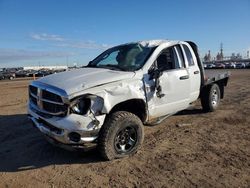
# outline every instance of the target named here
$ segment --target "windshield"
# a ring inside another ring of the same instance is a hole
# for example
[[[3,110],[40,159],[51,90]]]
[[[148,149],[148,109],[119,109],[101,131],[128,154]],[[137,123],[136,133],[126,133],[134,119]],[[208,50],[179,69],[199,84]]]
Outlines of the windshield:
[[[114,70],[131,71],[135,71],[141,68],[145,63],[148,58],[151,54],[154,48],[152,47],[145,47],[138,43],[133,43],[135,44],[130,44],[118,46],[113,48],[109,49],[100,55],[95,59],[89,63],[90,64],[86,67],[91,67],[108,68]]]

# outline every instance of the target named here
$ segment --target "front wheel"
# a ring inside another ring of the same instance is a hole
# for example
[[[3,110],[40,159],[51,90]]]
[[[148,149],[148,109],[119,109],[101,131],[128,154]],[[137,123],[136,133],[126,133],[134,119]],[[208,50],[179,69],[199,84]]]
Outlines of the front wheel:
[[[143,141],[144,135],[143,125],[140,119],[135,115],[129,112],[122,111],[118,111],[110,115],[107,120],[104,124],[100,132],[99,139],[99,150],[102,156],[107,160],[111,160],[125,157],[133,154],[137,152]]]
[[[207,112],[211,112],[215,111],[218,107],[220,102],[221,95],[219,86],[216,84],[212,84],[214,85],[209,86],[205,89],[203,91],[201,97],[201,103],[204,111]]]

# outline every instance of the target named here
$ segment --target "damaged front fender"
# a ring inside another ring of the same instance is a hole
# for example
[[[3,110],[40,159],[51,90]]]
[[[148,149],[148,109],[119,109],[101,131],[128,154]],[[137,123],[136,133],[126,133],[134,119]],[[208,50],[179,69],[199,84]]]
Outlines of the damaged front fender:
[[[88,90],[83,91],[78,93],[77,96],[91,93],[91,94],[99,97],[104,100],[103,101],[103,106],[101,112],[102,114],[106,114],[110,113],[110,112],[114,106],[122,102],[133,99],[141,99],[146,102],[145,94],[144,91],[144,87],[143,83],[141,79],[130,79],[130,80],[115,82],[88,89]],[[101,104],[97,102],[97,106]]]

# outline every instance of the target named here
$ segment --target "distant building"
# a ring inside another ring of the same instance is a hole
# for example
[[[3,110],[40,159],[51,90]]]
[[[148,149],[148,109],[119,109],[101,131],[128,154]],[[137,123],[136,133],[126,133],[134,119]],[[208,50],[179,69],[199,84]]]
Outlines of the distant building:
[[[216,60],[219,61],[223,60],[223,55],[222,57],[221,53],[218,52],[216,56]]]
[[[235,56],[235,52],[234,54],[233,52],[230,58],[232,60],[237,60],[242,59],[242,57],[240,53],[237,53]]]
[[[217,53],[216,58],[217,61],[223,61],[224,59],[223,47],[223,43],[221,43],[220,46],[220,52]]]
[[[26,66],[28,67],[23,67],[23,70],[31,70],[29,69],[35,70],[39,70],[43,69],[50,70],[59,70],[66,69],[64,70],[68,69],[68,66]]]
[[[223,48],[223,43],[221,43],[220,46],[220,55],[219,53],[220,57],[220,60],[223,60],[224,59]]]
[[[205,54],[204,59],[205,62],[207,62],[211,61],[211,51],[209,49],[208,54]]]

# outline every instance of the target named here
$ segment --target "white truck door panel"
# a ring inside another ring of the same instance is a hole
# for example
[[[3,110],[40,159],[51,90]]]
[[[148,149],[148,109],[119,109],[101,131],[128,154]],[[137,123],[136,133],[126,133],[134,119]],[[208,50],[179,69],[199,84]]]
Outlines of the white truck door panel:
[[[164,96],[160,98],[156,96],[156,92],[155,91],[151,91],[147,93],[148,99],[148,105],[150,117],[158,117],[173,113],[186,108],[189,104],[189,82],[188,73],[186,69],[178,69],[180,70],[165,71],[159,79],[160,81],[160,85],[162,89],[162,94],[164,94]]]
[[[155,86],[157,80],[150,80],[150,76],[148,75],[144,77],[144,81],[146,90],[146,95],[148,104],[148,108],[150,119],[174,113],[188,107],[190,99],[189,100],[190,88],[190,81],[189,74],[188,70],[184,67],[184,59],[178,51],[181,51],[179,46],[175,46],[165,49],[160,53],[155,62],[155,65],[159,70],[163,69],[162,74],[159,78],[159,84],[161,87],[162,95],[161,97],[157,96],[157,90]],[[181,56],[183,60],[179,60]]]
[[[200,92],[200,87],[201,81],[200,70],[198,66],[196,57],[190,45],[188,44],[183,44],[182,47],[182,49],[184,52],[185,61],[188,63],[188,71],[191,82],[190,83],[190,102],[196,101],[198,97]]]

